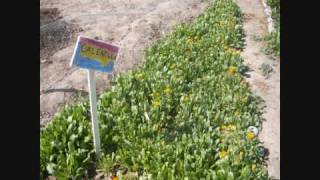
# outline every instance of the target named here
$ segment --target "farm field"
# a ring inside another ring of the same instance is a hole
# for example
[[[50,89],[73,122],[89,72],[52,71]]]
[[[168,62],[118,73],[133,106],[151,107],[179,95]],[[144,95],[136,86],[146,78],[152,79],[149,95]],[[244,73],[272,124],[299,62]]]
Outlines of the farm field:
[[[110,179],[111,175],[115,179],[263,179],[279,178],[279,124],[280,120],[279,97],[279,60],[274,60],[260,50],[262,42],[255,40],[254,35],[265,35],[266,27],[261,1],[231,0],[215,0],[201,5],[202,12],[191,20],[179,23],[171,32],[145,44],[141,48],[146,47],[143,60],[138,67],[126,69],[122,72],[115,73],[106,89],[101,85],[98,101],[98,116],[100,125],[101,155],[99,159],[95,158],[91,129],[90,110],[87,100],[74,102],[65,106],[41,129],[40,148],[40,174],[43,180],[52,176],[58,179]],[[260,69],[262,63],[269,65],[274,70],[269,72],[267,77]],[[260,132],[260,135],[248,130],[253,126]]]
[[[105,0],[70,0],[66,1],[60,0],[40,0],[40,48],[40,123],[43,127],[50,120],[55,112],[60,110],[63,105],[83,99],[87,97],[87,79],[85,71],[69,67],[69,63],[72,55],[77,36],[83,35],[116,44],[122,46],[122,51],[119,56],[119,60],[112,75],[108,75],[101,73],[97,73],[97,89],[99,95],[103,90],[110,87],[110,81],[113,76],[122,72],[139,67],[144,63],[144,50],[157,40],[165,36],[167,33],[172,32],[174,27],[179,24],[184,22],[188,22],[202,12],[209,6],[210,0],[201,1],[195,0]]]

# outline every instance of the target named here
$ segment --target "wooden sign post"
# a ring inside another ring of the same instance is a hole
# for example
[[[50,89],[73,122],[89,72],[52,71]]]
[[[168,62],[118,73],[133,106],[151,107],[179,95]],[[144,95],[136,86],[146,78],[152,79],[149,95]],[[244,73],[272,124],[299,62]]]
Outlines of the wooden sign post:
[[[95,83],[96,85],[95,79],[95,75],[93,70],[88,69],[88,79],[89,95],[91,111],[92,128],[93,134],[95,150],[97,155],[97,157],[99,157],[100,145],[100,139],[99,128],[97,118],[97,107],[96,92],[96,88]]]
[[[97,103],[96,92],[95,71],[106,72],[112,72],[114,66],[114,62],[115,62],[118,56],[119,51],[119,47],[100,41],[80,36],[79,35],[76,45],[71,61],[70,66],[76,66],[82,68],[87,69],[88,73],[88,83],[91,112],[92,128],[95,151],[98,159],[100,152],[100,140],[99,127],[97,117]]]

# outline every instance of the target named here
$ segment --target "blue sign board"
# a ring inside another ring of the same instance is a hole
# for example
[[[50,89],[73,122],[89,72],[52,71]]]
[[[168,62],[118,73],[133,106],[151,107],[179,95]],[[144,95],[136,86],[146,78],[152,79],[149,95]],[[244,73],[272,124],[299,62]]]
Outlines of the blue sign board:
[[[71,66],[77,66],[81,68],[96,70],[102,72],[110,72],[113,70],[114,64],[118,55],[119,51],[119,47],[116,46],[111,44],[88,38],[79,36],[77,42],[71,62]]]

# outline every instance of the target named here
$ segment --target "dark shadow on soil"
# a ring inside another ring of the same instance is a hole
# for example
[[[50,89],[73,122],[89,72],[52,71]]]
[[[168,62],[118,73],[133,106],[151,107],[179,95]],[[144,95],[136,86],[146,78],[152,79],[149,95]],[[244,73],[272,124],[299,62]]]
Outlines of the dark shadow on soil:
[[[248,67],[249,66],[244,65],[240,68],[239,72],[241,75],[247,78],[250,78],[250,74],[247,73],[254,71]]]
[[[41,9],[40,10],[40,27],[46,24],[48,24],[52,22],[62,18],[62,16],[60,16],[60,11],[56,8],[43,8]]]
[[[68,45],[71,40],[77,39],[75,35],[79,32],[83,30],[76,25],[75,25],[64,20],[59,11],[57,8],[42,8],[44,9],[40,9],[40,59],[46,59],[53,55],[54,53]]]
[[[88,92],[84,90],[80,90],[73,88],[58,88],[54,89],[44,90],[40,92],[40,95],[45,94],[57,92],[66,92],[75,93],[88,94]]]

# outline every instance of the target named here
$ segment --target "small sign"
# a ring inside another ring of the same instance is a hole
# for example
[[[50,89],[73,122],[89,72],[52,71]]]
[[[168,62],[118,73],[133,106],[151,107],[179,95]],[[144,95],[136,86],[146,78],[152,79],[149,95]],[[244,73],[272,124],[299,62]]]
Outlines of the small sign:
[[[76,45],[71,61],[70,66],[75,66],[87,69],[88,73],[88,84],[90,104],[92,125],[92,129],[94,145],[97,158],[99,159],[100,149],[100,137],[98,120],[97,111],[96,85],[95,78],[95,71],[107,72],[111,72],[113,69],[114,63],[118,57],[119,49],[117,46],[100,41],[84,37],[79,36]]]
[[[76,45],[72,59],[70,65],[73,66],[74,65],[79,67],[82,68],[100,71],[103,72],[110,72],[112,71],[119,52],[119,47],[117,46],[100,41],[80,36],[79,35]]]

